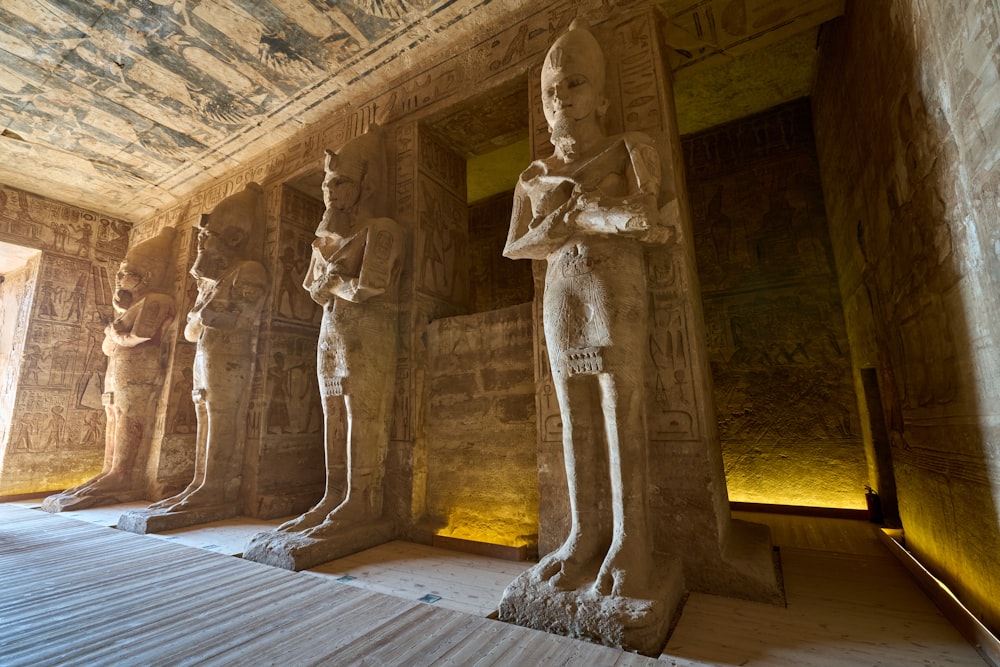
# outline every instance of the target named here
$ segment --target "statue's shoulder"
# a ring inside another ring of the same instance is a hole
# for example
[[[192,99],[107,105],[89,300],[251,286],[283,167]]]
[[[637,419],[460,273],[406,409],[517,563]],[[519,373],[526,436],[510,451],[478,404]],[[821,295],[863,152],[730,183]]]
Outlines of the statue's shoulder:
[[[526,169],[522,171],[519,179],[522,185],[529,185],[539,178],[548,175],[562,164],[553,156],[550,157],[532,161]]]
[[[405,227],[394,219],[386,217],[372,218],[365,222],[365,226],[377,233],[384,232],[390,233],[394,236],[402,237],[405,233]]]

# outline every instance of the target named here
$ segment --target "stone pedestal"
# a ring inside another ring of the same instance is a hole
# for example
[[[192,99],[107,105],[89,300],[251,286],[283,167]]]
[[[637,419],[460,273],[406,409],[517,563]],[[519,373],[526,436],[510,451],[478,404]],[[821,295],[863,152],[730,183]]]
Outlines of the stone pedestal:
[[[656,574],[646,598],[601,595],[593,591],[589,584],[573,590],[561,590],[538,578],[534,568],[520,575],[504,591],[499,610],[499,620],[547,632],[586,640],[651,656],[658,656],[667,640],[673,621],[679,614],[684,596],[684,585],[681,564],[673,560],[661,560],[656,563]]]
[[[243,554],[244,559],[293,571],[299,571],[385,543],[395,536],[392,520],[382,519],[365,525],[347,524],[341,527],[321,526],[312,531],[298,532],[269,531],[256,534],[248,542]]]
[[[190,510],[173,511],[150,509],[128,511],[121,515],[116,525],[119,530],[140,534],[155,533],[232,518],[238,515],[237,506],[230,504],[201,507]]]

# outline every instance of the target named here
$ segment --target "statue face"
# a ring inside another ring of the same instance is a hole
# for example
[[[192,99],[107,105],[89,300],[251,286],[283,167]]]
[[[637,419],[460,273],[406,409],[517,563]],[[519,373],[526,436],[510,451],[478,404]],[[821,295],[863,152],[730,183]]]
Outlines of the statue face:
[[[360,194],[360,186],[357,180],[349,175],[335,170],[327,172],[323,183],[324,203],[329,208],[334,208],[345,212],[353,208],[358,201]]]
[[[132,260],[126,257],[121,263],[115,277],[115,291],[113,297],[113,306],[120,311],[125,311],[148,291],[148,277],[146,272]]]
[[[316,237],[348,236],[350,232],[351,216],[359,200],[361,192],[360,181],[350,175],[336,170],[328,169],[323,184],[324,201],[326,209],[316,231]]]
[[[243,231],[236,227],[225,227],[225,219],[215,220],[209,214],[201,218],[197,247],[198,253],[193,267],[192,272],[208,278],[220,278],[230,263],[237,254],[239,243],[243,236]]]
[[[595,115],[603,101],[603,94],[595,88],[589,78],[585,74],[563,71],[557,71],[547,78],[542,91],[543,112],[550,127],[555,127],[566,121],[579,121]]]

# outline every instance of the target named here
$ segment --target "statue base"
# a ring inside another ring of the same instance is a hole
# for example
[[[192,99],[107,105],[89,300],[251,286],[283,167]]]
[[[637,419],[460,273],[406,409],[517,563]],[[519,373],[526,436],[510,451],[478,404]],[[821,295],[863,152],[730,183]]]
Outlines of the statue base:
[[[648,590],[649,599],[599,595],[588,586],[572,590],[562,590],[537,579],[532,568],[519,576],[505,589],[500,605],[499,620],[534,629],[593,642],[654,657],[658,656],[666,643],[673,623],[679,614],[684,598],[684,580],[680,563],[673,561],[656,563],[656,575]]]
[[[173,511],[169,509],[159,510],[154,509],[136,510],[126,512],[120,516],[115,527],[120,530],[139,534],[156,533],[232,518],[239,514],[236,504],[224,504]]]
[[[321,538],[308,535],[304,532],[267,531],[254,535],[246,545],[242,558],[260,563],[293,571],[299,571],[388,542],[395,534],[393,522],[387,519],[380,519],[370,523],[360,524],[350,524],[325,529]]]
[[[52,495],[46,498],[41,505],[41,509],[50,513],[56,513],[131,502],[143,499],[145,495],[145,489],[116,492],[81,495],[69,493],[61,493]]]
[[[733,519],[730,525],[730,535],[725,549],[720,553],[703,555],[700,559],[701,567],[689,569],[686,575],[686,583],[689,590],[714,595],[737,598],[785,606],[785,599],[779,554],[772,545],[769,526]]]

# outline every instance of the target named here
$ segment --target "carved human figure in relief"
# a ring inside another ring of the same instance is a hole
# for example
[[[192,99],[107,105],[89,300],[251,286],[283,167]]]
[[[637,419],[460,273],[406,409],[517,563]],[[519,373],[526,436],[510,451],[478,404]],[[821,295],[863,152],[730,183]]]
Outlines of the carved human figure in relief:
[[[384,213],[392,198],[385,189],[387,172],[383,133],[378,127],[346,144],[338,154],[327,150],[323,191],[326,209],[316,231],[311,260],[303,286],[323,309],[317,356],[317,370],[324,414],[327,469],[326,492],[318,504],[301,516],[278,527],[281,532],[298,532],[318,540],[335,536],[338,531],[382,517],[382,485],[389,432],[397,352],[399,279],[406,239],[404,229]],[[337,491],[346,485],[330,462],[346,460],[341,452],[346,447],[347,470],[346,493]]]
[[[103,400],[106,416],[104,465],[101,473],[88,481],[46,499],[42,509],[53,512],[128,501],[143,497],[146,491],[146,468],[156,408],[165,377],[166,345],[163,333],[175,315],[170,266],[175,229],[165,227],[158,236],[138,244],[128,251],[115,276],[115,289],[112,303],[116,318],[106,327],[102,349],[108,360]]]
[[[211,213],[202,216],[198,238],[198,254],[190,272],[197,282],[198,293],[194,306],[188,314],[184,337],[196,345],[192,376],[197,427],[195,469],[193,480],[181,493],[149,506],[148,511],[169,513],[237,504],[239,498],[247,409],[256,353],[258,319],[269,284],[268,273],[262,264],[264,223],[264,192],[258,184],[250,183],[244,190],[221,201]]]
[[[562,435],[571,511],[571,531],[563,544],[533,567],[533,576],[560,589],[574,590],[589,584],[597,594],[641,597],[650,581],[652,549],[647,523],[644,361],[647,351],[647,297],[643,245],[668,241],[667,228],[659,223],[660,156],[650,137],[636,132],[607,137],[600,123],[609,103],[604,94],[605,64],[597,39],[574,23],[549,49],[541,74],[542,100],[555,155],[532,163],[521,175],[515,191],[511,225],[504,254],[507,258],[547,259],[543,307],[545,337],[562,423]]]

